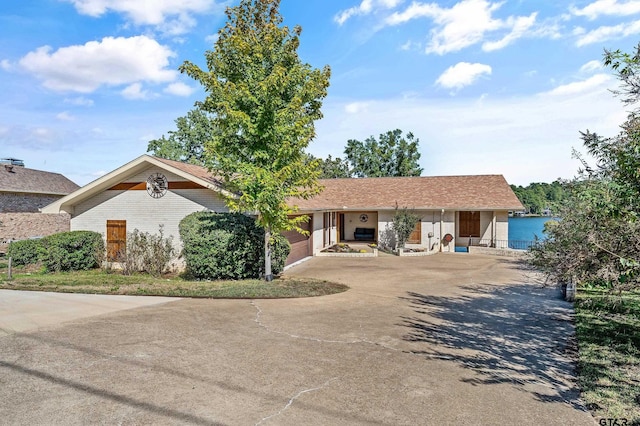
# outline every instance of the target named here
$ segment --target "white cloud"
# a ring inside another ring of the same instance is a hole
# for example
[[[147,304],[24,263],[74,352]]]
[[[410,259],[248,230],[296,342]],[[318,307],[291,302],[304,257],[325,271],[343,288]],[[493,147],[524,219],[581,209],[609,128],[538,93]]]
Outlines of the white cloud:
[[[627,16],[640,13],[640,2],[636,0],[621,1],[615,0],[597,0],[581,9],[579,9],[573,6],[570,9],[571,13],[576,16],[582,16],[586,17],[590,20],[594,20],[602,15]]]
[[[429,18],[435,23],[435,27],[431,31],[429,44],[425,52],[441,54],[458,51],[472,45],[484,42],[483,49],[487,51],[503,48],[517,39],[527,34],[535,22],[537,14],[519,17],[509,17],[503,20],[494,18],[493,14],[502,6],[503,2],[495,3],[484,0],[462,0],[450,8],[443,8],[435,3],[426,3],[414,2],[402,12],[395,12],[385,19],[385,25],[399,25],[418,18]],[[490,42],[485,41],[487,34],[506,31],[505,35],[498,41]]]
[[[594,30],[582,33],[578,29],[573,33],[579,35],[576,45],[580,47],[591,44],[603,42],[609,40],[626,37],[631,35],[640,34],[640,20],[625,23],[614,26],[602,26]]]
[[[5,59],[4,58],[1,62],[0,60],[0,68],[1,68],[6,71],[10,71],[13,67],[13,64],[9,61]]]
[[[501,39],[497,41],[487,42],[483,43],[482,49],[488,52],[502,49],[518,39],[526,35],[535,23],[537,14],[536,12],[527,17],[509,18],[507,22],[509,27],[511,27],[511,31]]]
[[[213,45],[217,42],[220,36],[218,33],[214,33],[216,34],[209,35],[205,37],[205,41],[210,44]]]
[[[164,92],[167,93],[178,96],[188,96],[195,92],[196,89],[188,85],[181,82],[177,82],[169,85],[164,89]]]
[[[58,113],[56,116],[57,119],[63,121],[73,121],[77,118],[69,113],[70,112],[64,111],[64,112]]]
[[[445,88],[454,89],[459,89],[472,84],[484,75],[491,75],[492,69],[489,65],[477,63],[460,62],[448,68],[445,72],[440,75],[436,81],[437,84]]]
[[[580,72],[583,73],[591,73],[602,69],[602,63],[597,60],[593,60],[586,63],[580,68]]]
[[[121,91],[122,96],[130,100],[144,100],[149,99],[154,96],[147,90],[142,90],[142,84],[138,82],[130,85]]]
[[[345,105],[344,110],[349,114],[357,114],[362,112],[366,112],[368,107],[368,103],[366,102],[354,102]]]
[[[192,15],[212,12],[220,7],[215,0],[134,0],[66,0],[72,3],[80,14],[99,17],[109,12],[121,13],[131,22],[137,25],[150,25],[157,26],[167,34],[182,34],[197,24]]]
[[[594,91],[594,90],[599,91],[605,90],[610,84],[612,77],[607,74],[596,74],[585,80],[574,82],[559,86],[543,94],[545,95],[558,96],[572,96]]]
[[[81,96],[77,97],[71,98],[65,98],[64,101],[65,103],[77,106],[84,106],[89,107],[94,105],[94,101],[91,99]]]
[[[27,54],[19,62],[22,67],[44,81],[44,86],[57,91],[70,91],[89,93],[104,85],[116,86],[141,81],[157,83],[173,81],[177,75],[176,70],[166,69],[169,65],[169,58],[176,55],[169,48],[146,36],[137,36],[129,38],[117,37],[106,37],[99,41],[92,41],[82,45],[64,47],[55,51],[49,46],[43,46]]]
[[[367,15],[379,10],[389,10],[395,8],[405,0],[362,0],[359,5],[341,11],[334,16],[334,20],[338,25],[342,25],[349,19],[355,16],[362,15]]]
[[[316,126],[318,136],[310,146],[310,152],[318,157],[341,156],[348,139],[361,139],[396,128],[412,132],[420,139],[421,163],[425,175],[504,174],[509,183],[524,185],[534,182],[550,182],[559,177],[572,178],[581,164],[570,157],[572,148],[582,149],[579,131],[589,129],[605,136],[617,134],[626,117],[625,107],[604,87],[599,86],[578,95],[561,97],[541,94],[508,97],[488,96],[479,97],[477,102],[459,97],[433,99],[417,97],[412,98],[328,100],[323,106],[324,117]],[[367,110],[355,115],[344,114],[346,104],[367,102]]]

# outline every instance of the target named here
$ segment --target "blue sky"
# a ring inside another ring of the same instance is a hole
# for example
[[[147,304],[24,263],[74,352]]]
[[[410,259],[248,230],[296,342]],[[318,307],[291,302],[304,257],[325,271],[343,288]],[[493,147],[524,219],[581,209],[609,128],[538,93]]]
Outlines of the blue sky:
[[[397,128],[419,137],[424,175],[503,174],[510,183],[523,185],[574,177],[580,164],[570,156],[572,148],[581,149],[579,131],[587,129],[613,137],[626,117],[625,107],[609,92],[619,85],[609,70],[600,67],[604,48],[630,51],[640,40],[640,1],[614,0],[539,1],[535,0],[451,0],[447,1],[391,0],[281,0],[281,12],[287,26],[302,25],[301,59],[318,68],[328,65],[332,68],[331,86],[323,107],[324,118],[316,124],[317,134],[308,151],[317,156],[342,156],[347,139],[363,139]],[[197,83],[176,71],[185,59],[204,66],[204,52],[213,46],[215,35],[225,21],[224,8],[238,1],[202,0],[25,0],[0,2],[0,157],[22,158],[28,167],[62,173],[81,186],[145,153],[148,141],[174,129],[174,119],[187,113],[205,94]]]

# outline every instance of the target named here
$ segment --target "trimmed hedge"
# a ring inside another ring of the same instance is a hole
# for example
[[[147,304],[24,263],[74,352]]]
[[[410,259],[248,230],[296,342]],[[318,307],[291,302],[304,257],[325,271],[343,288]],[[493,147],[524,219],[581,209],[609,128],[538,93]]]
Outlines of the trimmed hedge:
[[[105,248],[103,239],[101,234],[90,231],[73,231],[55,234],[39,239],[15,241],[10,244],[7,254],[15,265],[25,265],[42,263],[46,271],[53,272],[79,270],[87,270],[97,267],[104,256]]]
[[[39,259],[39,248],[41,245],[41,239],[30,239],[28,240],[23,240],[12,242],[7,251],[7,257],[12,257],[12,263],[18,266],[38,263]]]
[[[50,235],[40,240],[41,244],[38,251],[40,260],[47,271],[52,272],[80,270],[88,270],[99,266],[101,260],[103,259],[105,250],[104,242],[101,234],[90,231],[73,231]]]
[[[179,229],[183,245],[183,254],[187,268],[187,273],[197,279],[234,279],[257,278],[264,274],[264,230],[256,224],[254,219],[239,213],[228,213],[196,212],[187,216],[180,222]],[[277,274],[283,270],[290,248],[289,244],[285,237],[279,234],[272,237],[272,273]]]

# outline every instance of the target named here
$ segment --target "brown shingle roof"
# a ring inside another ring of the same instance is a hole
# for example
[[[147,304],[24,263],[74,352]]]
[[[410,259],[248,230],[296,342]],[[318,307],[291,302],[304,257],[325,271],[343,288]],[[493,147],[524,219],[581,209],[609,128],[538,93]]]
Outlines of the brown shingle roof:
[[[395,205],[417,209],[493,210],[523,210],[524,208],[502,175],[473,175],[469,176],[403,177],[328,179],[321,179],[320,184],[325,188],[320,194],[309,200],[291,199],[288,203],[297,205],[301,211],[324,210],[354,210],[377,209],[393,209]],[[223,185],[222,180],[215,177],[204,167],[155,157],[157,160],[214,184]]]
[[[406,177],[331,179],[319,180],[325,188],[320,194],[309,200],[295,200],[290,203],[297,205],[301,211],[322,210],[326,209],[345,210],[392,209],[395,205],[417,209],[495,210],[523,210],[522,205],[502,175],[477,175],[472,176]]]
[[[66,195],[78,189],[80,187],[61,174],[31,169],[19,166],[10,166],[0,165],[0,191],[7,192],[33,193],[59,195]]]
[[[153,157],[157,160],[173,167],[191,175],[197,177],[215,185],[220,186],[222,185],[222,181],[214,176],[204,167],[183,162],[171,160],[166,159],[158,157]]]

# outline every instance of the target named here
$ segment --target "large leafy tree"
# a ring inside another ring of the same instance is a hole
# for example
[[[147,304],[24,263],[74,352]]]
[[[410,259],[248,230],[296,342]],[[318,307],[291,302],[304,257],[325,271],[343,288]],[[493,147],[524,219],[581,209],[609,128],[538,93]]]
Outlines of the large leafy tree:
[[[640,282],[640,223],[638,216],[640,212],[640,117],[633,111],[622,126],[619,134],[613,137],[603,137],[590,131],[582,132],[581,136],[588,153],[597,161],[592,166],[580,156],[583,166],[580,177],[570,185],[570,197],[561,215],[562,220],[547,230],[549,238],[532,249],[533,263],[560,280],[576,279],[579,284],[597,284],[612,288],[637,287]],[[624,101],[627,105],[638,101],[640,94],[637,79],[628,77],[639,74],[640,55],[628,55],[617,52],[605,52],[605,63],[618,71],[622,89],[616,93],[625,95]]]
[[[321,160],[320,166],[321,170],[321,178],[327,179],[334,178],[347,178],[351,177],[351,173],[349,163],[339,157],[332,158],[331,154],[325,159]]]
[[[226,198],[231,211],[256,212],[258,222],[265,230],[265,279],[272,280],[270,242],[272,233],[298,228],[304,217],[290,217],[297,210],[287,204],[290,199],[311,197],[321,191],[317,181],[320,172],[318,161],[308,161],[304,151],[315,135],[314,121],[322,117],[321,106],[329,85],[330,71],[329,66],[321,70],[302,62],[297,53],[300,41],[301,28],[282,26],[282,18],[279,12],[280,0],[241,0],[239,6],[227,8],[227,23],[218,33],[219,37],[212,50],[206,52],[207,71],[188,61],[181,66],[180,70],[198,81],[207,92],[207,98],[196,106],[211,115],[211,121],[217,131],[204,147],[208,166],[223,177],[228,187],[240,196]]]
[[[419,165],[420,153],[418,149],[419,140],[409,131],[404,137],[399,129],[380,134],[379,140],[372,136],[368,138],[363,142],[353,139],[349,140],[345,149],[346,159],[351,165],[351,173],[358,177],[410,176],[420,176],[423,170]]]
[[[208,141],[212,140],[215,133],[216,128],[208,114],[197,108],[187,113],[186,117],[180,117],[175,120],[176,126],[176,130],[169,131],[166,138],[164,134],[161,138],[149,141],[147,151],[158,157],[200,165],[205,165],[204,151],[204,147]]]

